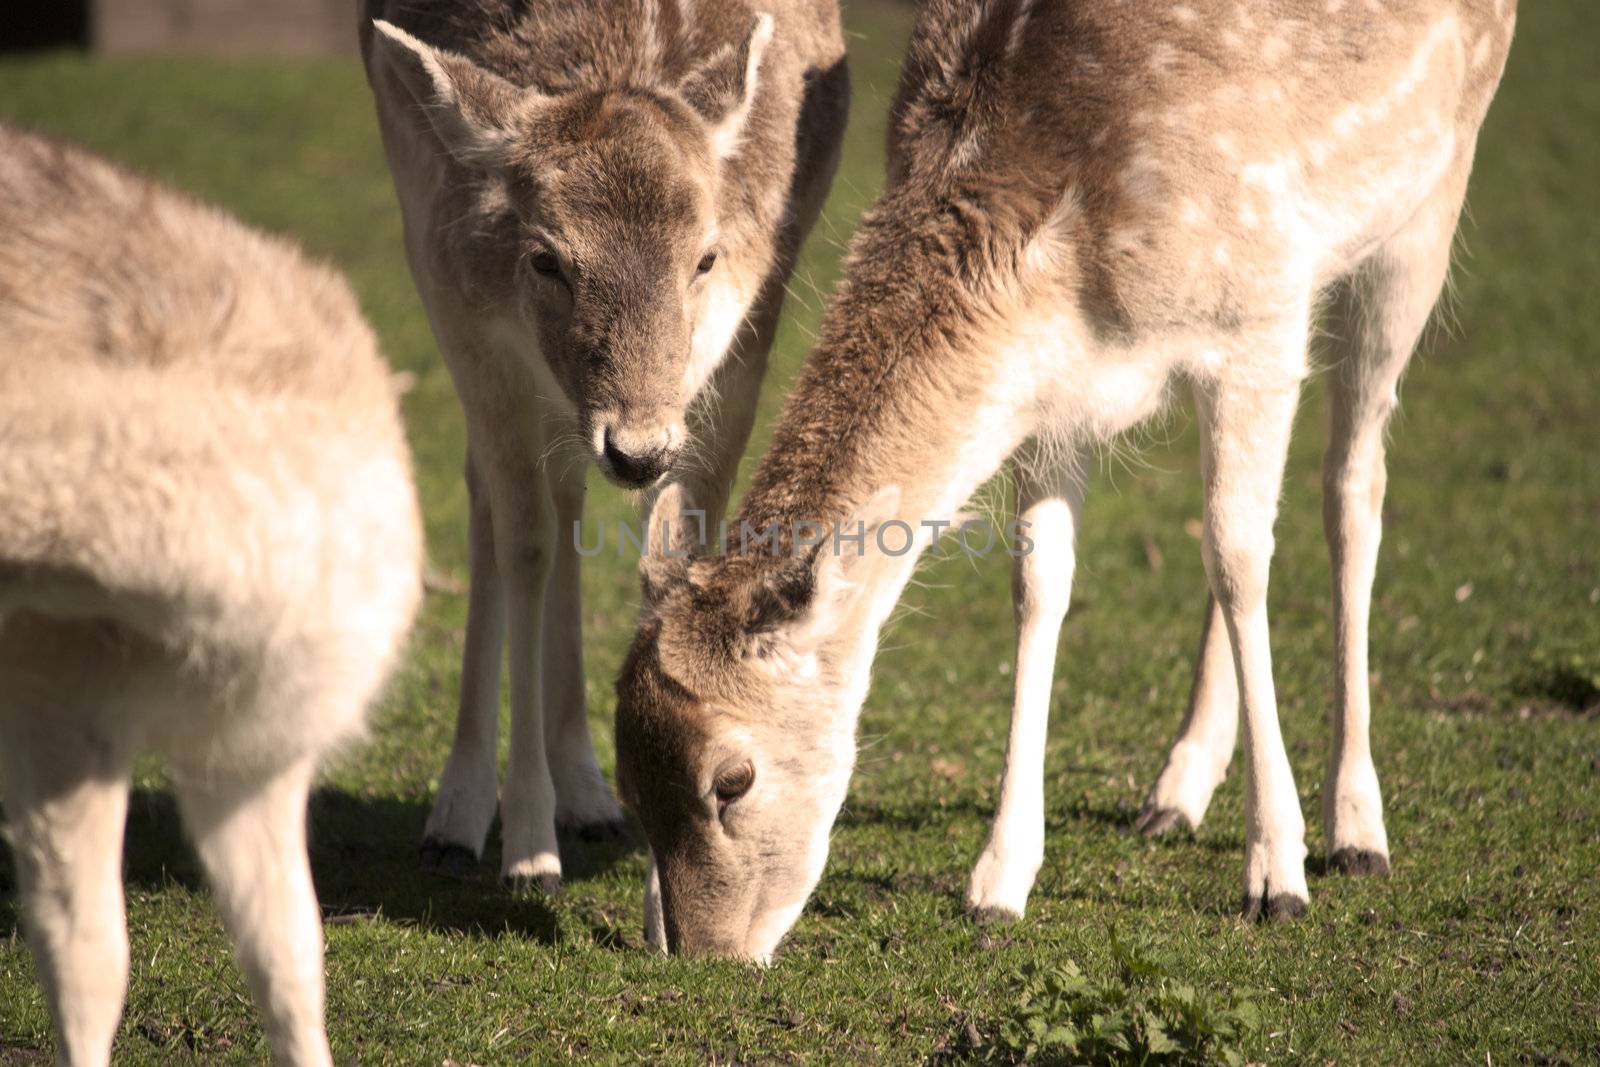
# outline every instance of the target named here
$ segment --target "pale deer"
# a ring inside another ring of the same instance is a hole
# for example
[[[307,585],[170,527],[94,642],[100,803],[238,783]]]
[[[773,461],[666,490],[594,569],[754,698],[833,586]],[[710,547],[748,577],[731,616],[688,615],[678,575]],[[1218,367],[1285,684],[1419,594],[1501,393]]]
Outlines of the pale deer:
[[[286,244],[83,152],[0,125],[0,792],[17,869],[25,931],[51,1009],[61,1064],[107,1064],[130,965],[121,884],[123,834],[133,760],[145,750],[165,755],[183,820],[196,845],[278,1062],[297,1066],[331,1063],[324,1031],[321,920],[306,852],[307,795],[320,756],[360,734],[365,707],[389,672],[420,596],[421,527],[395,385],[346,282]]]
[[[456,733],[423,838],[423,865],[458,874],[481,856],[499,799],[503,878],[514,883],[560,884],[556,824],[616,833],[622,817],[596,763],[586,717],[576,524],[583,517],[585,480],[591,461],[620,486],[646,489],[645,514],[668,479],[682,482],[714,523],[724,505],[746,439],[790,272],[832,179],[849,101],[836,0],[774,0],[754,10],[741,0],[534,0],[365,0],[363,53],[403,214],[408,262],[467,418],[471,586]],[[509,649],[511,732],[503,795],[498,790],[499,684],[503,646]]]
[[[854,234],[843,281],[735,524],[758,530],[821,522],[848,535],[806,552],[729,550],[723,557],[653,561],[658,601],[641,625],[618,685],[618,783],[646,829],[653,856],[646,911],[652,937],[672,948],[766,957],[795,919],[819,876],[853,763],[855,729],[881,627],[915,566],[872,535],[894,521],[944,520],[1010,456],[1031,551],[1018,555],[1014,585],[1018,635],[1011,730],[994,827],[972,875],[966,901],[976,913],[1020,917],[1044,854],[1043,753],[1056,643],[1069,598],[1086,451],[1154,415],[1181,383],[1193,390],[1202,441],[1205,566],[1216,608],[1209,644],[1217,660],[1226,635],[1244,724],[1246,836],[1243,897],[1246,914],[1295,914],[1307,905],[1304,824],[1277,720],[1267,638],[1266,591],[1281,473],[1319,302],[1334,300],[1326,377],[1334,406],[1326,479],[1336,587],[1340,688],[1328,806],[1330,850],[1347,867],[1376,870],[1385,847],[1377,787],[1367,745],[1366,622],[1383,484],[1383,431],[1398,379],[1442,286],[1479,127],[1502,72],[1514,21],[1509,0],[1318,0],[1306,3],[935,0],[919,17],[893,106],[888,187]],[[1173,761],[1189,796],[1209,791],[1229,755],[1233,691],[1216,682],[1192,758]]]

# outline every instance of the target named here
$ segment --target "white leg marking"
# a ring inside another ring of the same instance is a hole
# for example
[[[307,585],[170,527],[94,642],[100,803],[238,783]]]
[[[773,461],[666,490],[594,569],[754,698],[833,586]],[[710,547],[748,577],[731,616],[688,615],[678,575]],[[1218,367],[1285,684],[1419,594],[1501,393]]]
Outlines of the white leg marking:
[[[1226,625],[1216,599],[1208,594],[1199,654],[1185,718],[1162,771],[1143,804],[1137,826],[1145,835],[1156,836],[1182,825],[1199,828],[1215,789],[1223,781],[1234,751],[1239,715],[1238,687]]]
[[[1227,626],[1233,650],[1241,699],[1246,768],[1246,857],[1243,884],[1245,913],[1294,914],[1306,907],[1304,821],[1279,727],[1271,668],[1266,597],[1273,542],[1272,531],[1298,389],[1256,390],[1224,384],[1198,391],[1206,501],[1204,552],[1208,579]],[[1288,342],[1297,346],[1296,365],[1304,365],[1304,329]]]
[[[1074,541],[1082,505],[1082,486],[1069,464],[1051,463],[1040,448],[1029,445],[1020,450],[1015,466],[1018,518],[1025,522],[1034,549],[1015,560],[1013,595],[1018,629],[1014,702],[999,804],[990,837],[974,869],[966,898],[974,912],[1021,918],[1045,851],[1043,768],[1051,689],[1060,628],[1068,607],[1075,560]]]

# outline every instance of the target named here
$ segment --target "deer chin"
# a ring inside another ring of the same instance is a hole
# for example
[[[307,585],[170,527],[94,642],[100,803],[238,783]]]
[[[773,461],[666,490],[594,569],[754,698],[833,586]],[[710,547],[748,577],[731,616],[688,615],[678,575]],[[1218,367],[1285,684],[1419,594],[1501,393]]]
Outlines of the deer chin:
[[[675,951],[693,954],[706,951],[731,958],[747,960],[762,966],[771,966],[782,941],[798,920],[818,878],[807,878],[799,891],[789,895],[785,903],[765,908],[758,907],[742,935],[731,931],[719,937],[713,949],[699,944],[677,945]],[[652,874],[647,884],[644,903],[646,940],[651,946],[661,952],[669,951],[663,904],[653,866]],[[815,868],[820,875],[820,863]],[[825,860],[826,848],[821,853]]]
[[[798,919],[810,891],[793,903],[767,911],[755,920],[746,939],[745,954],[752,961],[764,967],[772,964],[777,949],[782,940]]]

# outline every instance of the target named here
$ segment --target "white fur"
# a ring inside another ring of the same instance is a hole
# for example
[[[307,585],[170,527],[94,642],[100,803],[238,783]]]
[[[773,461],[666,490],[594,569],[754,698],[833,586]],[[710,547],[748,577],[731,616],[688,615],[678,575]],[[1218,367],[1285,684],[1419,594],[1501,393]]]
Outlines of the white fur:
[[[682,394],[687,398],[697,395],[727,354],[740,327],[745,324],[753,298],[735,279],[707,279],[707,290],[703,298],[703,309],[692,336],[692,355],[685,369]]]
[[[1014,291],[994,295],[991,359],[972,354],[968,366],[994,368],[990,379],[963,382],[963,412],[898,484],[902,515],[934,515],[959,505],[1022,438],[1035,438],[1019,456],[1019,509],[1033,524],[1034,555],[1019,560],[1016,591],[1019,631],[1012,727],[997,819],[968,886],[968,902],[977,909],[1020,916],[1044,853],[1042,761],[1055,642],[1069,593],[1078,502],[1073,459],[1081,447],[1110,439],[1156,412],[1179,380],[1193,385],[1199,413],[1206,498],[1202,549],[1212,595],[1190,714],[1140,819],[1147,831],[1200,822],[1230,760],[1240,725],[1245,755],[1246,844],[1242,886],[1248,906],[1293,909],[1307,902],[1304,819],[1278,724],[1268,639],[1266,593],[1279,491],[1300,386],[1310,371],[1307,352],[1316,298],[1330,283],[1338,286],[1332,429],[1326,469],[1326,526],[1334,563],[1338,675],[1334,748],[1323,808],[1331,855],[1351,850],[1388,862],[1379,789],[1368,742],[1367,621],[1383,490],[1383,429],[1393,408],[1395,385],[1441,288],[1477,129],[1456,113],[1465,69],[1460,21],[1447,15],[1425,32],[1389,83],[1376,85],[1321,127],[1265,153],[1232,128],[1199,139],[1227,159],[1261,156],[1239,168],[1236,243],[1211,242],[1205,273],[1246,300],[1244,320],[1225,331],[1196,324],[1096,336],[1087,330],[1075,304],[1050,289],[1052,250],[1025,248]],[[839,707],[850,716],[858,709],[879,624],[911,573],[903,557],[863,569],[873,610],[854,623],[843,609],[810,624],[857,651],[844,662]],[[1119,178],[1124,191],[1140,199],[1166,195],[1148,179],[1166,164],[1137,154]],[[1163,238],[1131,225],[1106,239],[1111,255],[1142,256]],[[1380,154],[1355,148],[1374,128],[1390,131],[1397,147]]]
[[[775,24],[771,14],[761,13],[756,16],[756,23],[749,40],[744,77],[744,93],[738,104],[711,129],[711,142],[713,153],[720,159],[729,158],[737,152],[742,141],[747,119],[757,96],[761,63],[767,47],[772,38]]]
[[[29,302],[0,303],[0,776],[16,854],[28,937],[55,1021],[62,1063],[106,1063],[128,972],[120,883],[121,836],[132,762],[145,749],[167,756],[186,826],[194,838],[279,1062],[304,1066],[330,1063],[322,1026],[321,927],[305,850],[306,798],[318,758],[360,732],[365,707],[389,671],[419,600],[420,524],[393,384],[343,279],[217,213],[125,175],[81,152],[60,150],[0,126],[0,279],[0,292],[29,292]]]
[[[1170,829],[1178,819],[1190,828],[1199,828],[1214,791],[1224,778],[1234,750],[1238,721],[1238,691],[1226,624],[1214,598],[1208,597],[1201,647],[1190,702],[1178,739],[1174,742],[1164,768],[1146,800],[1139,822],[1140,829],[1152,833]]]
[[[1324,520],[1334,568],[1336,686],[1333,753],[1322,798],[1329,856],[1356,853],[1374,870],[1389,863],[1381,797],[1368,739],[1370,712],[1367,677],[1368,613],[1378,544],[1384,481],[1383,432],[1396,401],[1396,385],[1445,279],[1450,245],[1471,159],[1452,125],[1452,96],[1438,89],[1460,77],[1462,41],[1454,18],[1435,23],[1396,82],[1369,101],[1352,103],[1335,121],[1334,138],[1355,138],[1359,129],[1407,107],[1418,151],[1405,172],[1384,173],[1358,166],[1342,211],[1319,207],[1312,231],[1334,232],[1341,259],[1312,269],[1319,276],[1338,275],[1329,334],[1334,342],[1329,380],[1333,418],[1325,463]],[[1218,599],[1211,599],[1189,713],[1140,817],[1141,828],[1156,833],[1181,822],[1197,827],[1232,755],[1240,692],[1224,635],[1238,625]],[[1286,839],[1298,836],[1298,804],[1281,761],[1253,754],[1250,772],[1269,779],[1268,789],[1247,788],[1248,849],[1245,890],[1286,877],[1297,888],[1302,880]],[[1264,652],[1259,666],[1240,666],[1246,681],[1244,711],[1247,752],[1260,747],[1252,735],[1251,688],[1265,685]],[[1262,806],[1275,796],[1296,818],[1275,823]],[[1316,140],[1323,162],[1341,158],[1328,140]],[[1356,236],[1356,229],[1377,230],[1378,237]],[[1245,632],[1265,627],[1252,617]]]
[[[1024,449],[1014,464],[1017,487],[1017,515],[1033,543],[1032,552],[1016,556],[1013,592],[1018,629],[1014,702],[999,804],[989,838],[972,875],[966,902],[974,910],[1020,917],[1043,859],[1045,842],[1043,765],[1057,641],[1068,607],[1074,567],[1076,534],[1082,503],[1081,473],[1075,456],[1050,455],[1036,445]]]

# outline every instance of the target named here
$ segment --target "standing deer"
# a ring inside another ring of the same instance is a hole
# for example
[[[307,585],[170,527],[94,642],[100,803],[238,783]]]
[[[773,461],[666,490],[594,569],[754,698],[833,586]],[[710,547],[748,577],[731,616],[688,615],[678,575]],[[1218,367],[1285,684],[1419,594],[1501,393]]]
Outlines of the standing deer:
[[[304,261],[293,248],[82,152],[0,125],[0,784],[19,881],[26,934],[51,1011],[62,1065],[107,1064],[130,965],[120,886],[123,834],[133,760],[148,749],[166,756],[184,823],[193,837],[279,1063],[307,1067],[332,1063],[323,1030],[322,934],[305,844],[307,794],[320,756],[360,733],[364,709],[393,663],[420,596],[421,528],[394,383],[342,277]]]
[[[767,957],[795,919],[819,876],[854,758],[854,732],[881,626],[911,574],[916,552],[896,553],[906,521],[945,519],[1009,456],[1032,550],[1017,557],[1015,701],[997,816],[966,893],[974,912],[1020,917],[1044,853],[1043,754],[1056,643],[1069,598],[1085,451],[1152,416],[1183,381],[1198,404],[1205,497],[1203,555],[1214,604],[1198,706],[1153,807],[1195,816],[1228,760],[1236,695],[1220,656],[1230,650],[1246,750],[1245,914],[1292,915],[1306,907],[1304,823],[1279,730],[1268,647],[1266,589],[1281,476],[1318,302],[1334,298],[1327,530],[1334,558],[1340,687],[1326,815],[1334,859],[1352,871],[1381,869],[1386,844],[1367,738],[1366,624],[1384,478],[1382,436],[1399,377],[1442,286],[1479,128],[1502,71],[1514,22],[1509,0],[1321,0],[1297,3],[933,0],[916,26],[893,109],[888,187],[853,237],[846,273],[735,527],[836,530],[818,549],[791,531],[771,550],[651,562],[659,595],[637,635],[617,688],[618,783],[644,825],[654,856],[645,909],[652,936],[672,949]]]
[[[650,528],[677,521],[677,502],[690,498],[717,522],[749,432],[788,277],[836,168],[849,92],[835,0],[775,0],[757,15],[740,0],[533,0],[366,0],[362,49],[403,214],[410,267],[467,417],[471,590],[456,735],[423,840],[423,865],[459,873],[480,857],[496,809],[500,655],[509,635],[511,734],[501,811],[504,880],[555,888],[560,875],[556,825],[617,832],[622,816],[596,765],[585,712],[578,555],[574,539],[591,459],[617,485],[646,489]]]

